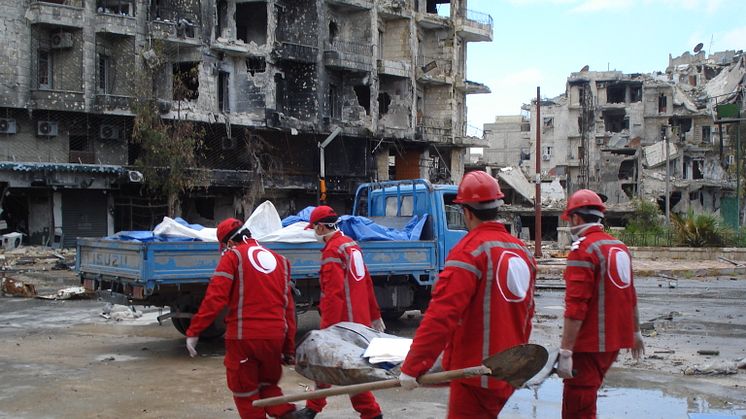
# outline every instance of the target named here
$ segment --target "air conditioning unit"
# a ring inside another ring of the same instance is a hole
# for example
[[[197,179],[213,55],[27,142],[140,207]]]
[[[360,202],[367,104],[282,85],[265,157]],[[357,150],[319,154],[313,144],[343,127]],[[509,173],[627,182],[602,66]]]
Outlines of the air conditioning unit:
[[[545,161],[550,161],[551,155],[549,154],[543,154],[542,156],[542,160]]]
[[[102,124],[104,125],[100,125],[99,132],[99,138],[102,140],[115,140],[120,138],[120,131],[119,127],[112,125],[106,124]]]
[[[37,135],[40,136],[52,137],[58,135],[58,122],[54,121],[37,121]]]
[[[73,38],[71,33],[67,32],[59,32],[52,35],[50,40],[51,44],[51,48],[56,49],[64,49],[73,47]]]
[[[17,131],[16,124],[16,120],[11,118],[0,118],[0,133],[5,134],[15,134]]]
[[[237,144],[235,139],[231,137],[224,137],[222,140],[222,149],[225,150],[233,150],[235,149]]]

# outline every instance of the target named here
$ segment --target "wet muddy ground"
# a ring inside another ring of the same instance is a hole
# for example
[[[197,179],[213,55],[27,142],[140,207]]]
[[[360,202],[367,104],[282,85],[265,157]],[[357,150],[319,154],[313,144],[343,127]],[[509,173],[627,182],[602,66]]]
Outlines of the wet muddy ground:
[[[199,342],[200,358],[188,358],[182,337],[169,323],[159,326],[155,320],[159,310],[147,309],[141,319],[113,323],[99,316],[105,303],[94,301],[51,301],[0,297],[0,418],[108,418],[131,417],[154,418],[237,418],[230,395],[225,386],[221,342]],[[682,279],[673,284],[668,279],[638,278],[638,292],[642,319],[645,323],[647,354],[643,361],[637,363],[623,353],[608,376],[599,398],[599,418],[683,418],[746,417],[746,369],[731,375],[684,375],[684,371],[707,371],[725,368],[746,357],[746,278]],[[440,418],[446,415],[447,388],[383,391],[376,394],[387,418]],[[561,401],[561,381],[553,377],[536,390],[517,390],[500,417],[508,418],[558,418]],[[562,312],[562,290],[540,289],[537,296],[537,313],[532,341],[548,346],[558,344]],[[77,283],[72,272],[47,271],[33,276],[40,294]],[[389,331],[400,336],[412,336],[421,318],[418,312],[410,312],[397,322],[388,322]],[[346,397],[329,398],[329,406],[318,418],[355,418]],[[312,383],[288,368],[281,384],[286,393],[301,392]],[[316,313],[302,314],[299,334],[319,325]],[[701,350],[719,351],[717,357],[697,354]]]

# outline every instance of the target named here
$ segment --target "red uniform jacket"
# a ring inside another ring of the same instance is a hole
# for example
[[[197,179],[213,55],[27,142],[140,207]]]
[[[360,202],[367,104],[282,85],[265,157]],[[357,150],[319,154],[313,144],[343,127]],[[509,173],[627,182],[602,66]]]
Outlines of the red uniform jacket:
[[[294,339],[296,331],[294,304],[290,279],[290,266],[285,258],[259,245],[255,240],[250,239],[226,252],[221,258],[197,314],[192,319],[186,336],[196,336],[211,324],[227,304],[228,312],[225,318],[226,328],[226,339],[272,339],[285,338],[284,354],[294,354]]]
[[[632,273],[631,258],[628,248],[621,242],[603,231],[599,225],[588,229],[578,241],[573,244],[574,249],[568,256],[564,278],[566,282],[565,317],[570,319],[583,321],[573,351],[580,352],[607,352],[633,347],[635,322],[634,313],[637,302]]]
[[[432,293],[432,298],[423,320],[416,332],[413,343],[401,369],[406,374],[417,377],[429,370],[444,347],[443,367],[448,370],[480,365],[483,359],[513,346],[528,342],[534,309],[533,296],[536,268],[535,260],[522,242],[509,234],[501,223],[495,222],[485,222],[470,231],[451,251]],[[506,387],[507,383],[485,377],[476,377],[463,380],[467,384],[495,389]]]
[[[372,280],[364,263],[361,250],[355,241],[345,236],[340,232],[336,232],[329,239],[322,250],[320,277],[321,296],[319,306],[321,318],[320,326],[322,329],[343,321],[350,321],[370,327],[372,321],[380,318],[380,310],[374,293]]]

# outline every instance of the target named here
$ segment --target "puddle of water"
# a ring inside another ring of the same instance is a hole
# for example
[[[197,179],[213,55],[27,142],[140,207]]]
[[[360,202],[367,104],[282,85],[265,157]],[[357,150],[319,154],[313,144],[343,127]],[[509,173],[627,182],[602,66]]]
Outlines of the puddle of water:
[[[605,387],[600,390],[597,405],[599,419],[635,418],[657,419],[694,418],[701,419],[708,418],[746,418],[746,406],[729,409],[723,409],[715,408],[705,399],[693,396],[688,398],[671,396],[660,390],[654,390],[627,388]],[[530,418],[535,419],[559,417],[561,411],[562,389],[562,380],[552,378],[544,382],[537,391],[526,389],[516,391],[501,413],[501,418]],[[714,416],[701,415],[709,414]]]

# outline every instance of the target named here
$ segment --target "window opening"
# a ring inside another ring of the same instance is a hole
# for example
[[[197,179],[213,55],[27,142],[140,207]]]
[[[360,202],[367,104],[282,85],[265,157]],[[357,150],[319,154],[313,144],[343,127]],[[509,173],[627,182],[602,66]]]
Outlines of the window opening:
[[[248,3],[236,4],[236,25],[237,39],[243,40],[246,44],[253,42],[257,45],[262,45],[266,44],[267,38],[267,7],[266,2],[258,2],[254,3]]]
[[[39,89],[51,89],[52,85],[51,80],[52,80],[51,73],[52,66],[51,55],[48,50],[38,50],[38,85]]]
[[[354,90],[358,100],[359,105],[365,108],[366,114],[370,114],[370,87],[363,85],[357,85],[359,86],[354,86]]]
[[[134,16],[134,9],[133,0],[98,0],[97,5],[97,12],[101,13],[118,15],[127,16]]]
[[[218,77],[218,107],[221,112],[230,112],[229,85],[230,74],[228,72],[220,71]]]
[[[187,101],[196,100],[199,96],[199,63],[194,62],[173,63],[173,100],[189,100]]]
[[[98,77],[99,75],[98,86],[99,92],[103,94],[109,94],[109,78],[110,60],[108,56],[99,53],[98,64]]]
[[[614,104],[625,103],[626,86],[622,85],[611,85],[607,87],[607,103]]]
[[[660,95],[658,99],[658,112],[661,113],[666,113],[667,111],[667,98],[665,95],[661,94]]]
[[[391,99],[390,95],[386,92],[383,92],[378,95],[379,113],[379,118],[383,115],[388,113],[390,104],[391,104]]]
[[[246,64],[247,70],[253,77],[257,73],[264,73],[266,70],[266,61],[265,57],[250,57],[246,59]]]
[[[339,98],[339,93],[338,88],[335,84],[330,84],[329,89],[329,97],[330,117],[337,119],[341,118],[341,108]]]

